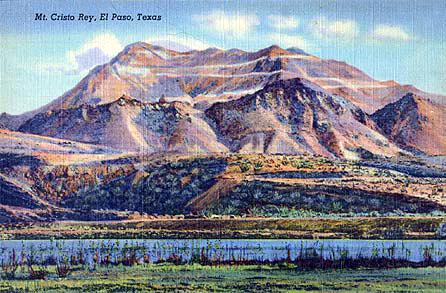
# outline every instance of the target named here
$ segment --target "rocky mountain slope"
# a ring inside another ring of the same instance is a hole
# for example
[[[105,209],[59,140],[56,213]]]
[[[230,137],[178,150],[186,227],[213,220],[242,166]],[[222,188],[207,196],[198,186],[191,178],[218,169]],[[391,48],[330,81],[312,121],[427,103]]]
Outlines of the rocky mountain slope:
[[[375,124],[364,111],[346,99],[339,96],[333,96],[308,81],[299,79],[289,79],[270,83],[261,90],[236,100],[216,103],[205,111],[206,115],[213,123],[217,132],[234,152],[253,153],[282,153],[286,154],[309,153],[348,158],[357,158],[363,150],[373,153],[384,155],[394,155],[401,150],[378,132]]]
[[[129,45],[108,63],[95,68],[72,89],[57,99],[37,110],[16,116],[4,114],[0,115],[0,127],[12,129],[28,133],[105,146],[121,150],[149,153],[165,152],[188,153],[204,152],[209,153],[233,151],[242,152],[293,153],[310,153],[347,158],[355,158],[372,154],[390,156],[405,150],[421,151],[430,155],[446,154],[444,131],[430,131],[443,125],[446,103],[444,97],[425,93],[409,85],[401,85],[393,81],[377,81],[360,70],[343,62],[318,58],[295,48],[287,50],[273,46],[254,52],[248,52],[238,49],[224,50],[213,48],[200,51],[178,52],[140,42]],[[395,116],[389,103],[396,103],[410,92],[419,98],[417,104],[423,109],[419,121],[424,125],[408,138],[400,139],[404,135],[405,115]],[[252,103],[260,106],[247,106]]]
[[[361,215],[393,215],[427,213],[441,213],[446,211],[446,171],[434,167],[417,165],[409,161],[395,161],[384,159],[377,161],[344,161],[309,155],[300,156],[255,154],[167,155],[149,158],[141,155],[134,157],[127,156],[105,161],[98,155],[97,160],[83,161],[63,165],[58,162],[42,160],[42,153],[32,155],[0,154],[0,223],[66,220],[89,220],[93,221],[126,219],[131,214],[147,213],[153,215],[198,213],[203,214],[219,214],[289,216],[340,214]],[[63,158],[77,155],[64,153]]]
[[[227,151],[226,147],[217,142],[215,135],[207,124],[199,118],[195,117],[197,111],[186,103],[180,102],[164,103],[166,102],[144,103],[126,96],[123,96],[111,103],[96,106],[84,105],[80,107],[56,110],[38,114],[20,126],[19,131],[89,143],[99,144],[127,151],[137,151],[146,153],[167,152],[185,153],[198,152],[220,152]]]
[[[408,93],[398,101],[389,104],[377,111],[371,116],[386,136],[400,145],[419,150],[432,155],[440,155],[445,153],[446,147],[446,106],[431,101],[412,93]]]
[[[124,96],[111,103],[96,106],[84,105],[80,107],[50,111],[36,115],[21,126],[18,131],[88,143],[99,144],[127,151],[135,151],[147,153],[172,152],[177,153],[219,153],[223,152],[299,154],[308,153],[354,159],[361,158],[364,153],[391,156],[403,151],[378,131],[374,121],[361,109],[346,99],[339,96],[332,96],[321,88],[306,80],[296,78],[271,82],[261,90],[234,100],[214,103],[204,113],[183,102],[164,102],[146,103]]]
[[[80,142],[54,138],[45,136],[31,134],[3,129],[0,129],[0,153],[26,154],[35,153],[53,155],[64,155],[68,154],[87,155],[97,155],[102,154],[110,156],[121,153],[121,151],[99,144],[85,144]]]

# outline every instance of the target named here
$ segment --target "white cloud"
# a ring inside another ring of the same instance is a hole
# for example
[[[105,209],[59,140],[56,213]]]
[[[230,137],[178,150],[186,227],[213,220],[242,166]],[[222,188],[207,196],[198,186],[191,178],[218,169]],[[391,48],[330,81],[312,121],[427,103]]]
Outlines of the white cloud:
[[[325,17],[321,17],[314,20],[312,23],[310,28],[314,35],[321,38],[333,38],[345,40],[349,40],[353,39],[358,36],[359,32],[359,26],[355,21],[346,19],[330,21]]]
[[[256,26],[260,24],[258,17],[254,14],[244,14],[237,12],[230,14],[225,12],[221,10],[216,10],[207,15],[195,15],[194,17],[197,22],[205,29],[222,33],[234,38],[240,38],[247,35]]]
[[[292,16],[291,16],[272,15],[268,17],[269,22],[272,27],[278,30],[294,29],[298,28],[300,23],[298,19]]]
[[[192,50],[204,50],[210,47],[215,47],[203,41],[189,35],[185,34],[170,33],[165,36],[161,37],[149,37],[145,42],[155,45],[161,46],[168,49],[174,50],[180,52],[184,52]]]
[[[66,55],[69,64],[57,65],[51,65],[47,66],[47,70],[52,71],[60,71],[68,75],[76,75],[92,68],[97,65],[103,64],[110,61],[110,59],[119,53],[123,48],[120,42],[115,35],[106,33],[99,35],[83,44],[79,49],[73,50],[69,50]]]
[[[402,28],[398,26],[386,25],[382,24],[377,26],[376,26],[372,33],[370,37],[374,40],[381,41],[409,41],[413,38]]]
[[[269,33],[269,38],[275,43],[282,47],[286,48],[291,47],[295,47],[299,48],[303,50],[307,50],[311,47],[309,43],[301,36],[297,35],[293,35],[280,33],[271,33],[270,35]]]

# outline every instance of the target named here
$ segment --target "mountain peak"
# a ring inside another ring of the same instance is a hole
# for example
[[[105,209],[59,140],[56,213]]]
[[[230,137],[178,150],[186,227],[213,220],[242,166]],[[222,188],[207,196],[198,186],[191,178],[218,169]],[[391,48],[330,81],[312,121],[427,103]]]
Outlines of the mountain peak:
[[[393,103],[388,104],[388,106],[393,105],[398,108],[404,110],[402,111],[407,111],[412,109],[414,108],[418,108],[420,103],[423,101],[419,96],[411,92],[406,93],[401,99]]]
[[[408,92],[407,94],[402,97],[401,101],[402,103],[406,102],[415,103],[417,98],[415,94],[411,92]]]
[[[303,50],[297,47],[289,47],[291,48],[287,48],[286,50],[292,53],[300,55],[310,56],[310,54],[309,54]]]
[[[137,41],[139,42],[132,43],[124,47],[124,48],[122,52],[127,52],[135,50],[149,50],[155,47],[150,44],[142,41]]]
[[[280,50],[281,48],[277,45],[274,44],[270,46],[264,49],[268,50]]]
[[[216,47],[210,47],[204,50],[194,50],[192,51],[203,52],[205,54],[213,54],[222,52],[224,51]]]
[[[58,99],[26,116],[14,117],[0,113],[0,127],[18,129],[36,114],[64,109],[75,119],[64,121],[62,115],[52,115],[64,126],[57,131],[45,126],[46,115],[38,116],[27,128],[40,134],[58,137],[66,134],[68,139],[95,142],[111,146],[118,141],[113,130],[116,121],[106,120],[111,115],[127,121],[126,115],[132,118],[137,128],[149,119],[159,119],[150,125],[158,127],[169,111],[155,112],[156,108],[165,109],[181,106],[188,113],[202,115],[206,110],[223,101],[243,100],[227,104],[235,116],[230,118],[224,113],[216,119],[230,128],[231,138],[239,138],[245,135],[246,140],[236,142],[249,145],[261,137],[266,145],[275,146],[268,151],[298,153],[304,150],[322,154],[348,155],[349,149],[359,147],[380,153],[392,154],[391,151],[374,144],[364,135],[361,139],[358,131],[372,132],[378,129],[392,141],[413,146],[428,153],[445,153],[446,147],[442,127],[444,119],[444,106],[437,103],[435,99],[411,86],[404,86],[392,81],[377,81],[347,63],[310,56],[301,49],[292,47],[287,50],[275,45],[254,52],[237,49],[224,50],[217,48],[180,52],[167,48],[159,43],[135,42],[125,47],[111,62],[95,68],[72,89]],[[255,113],[256,119],[244,119],[243,112],[236,110],[240,105],[245,109],[258,108],[260,112]],[[213,126],[199,120],[203,124],[193,126],[214,137]],[[130,136],[134,134],[138,136],[131,123],[127,135],[127,141],[135,141]],[[337,121],[342,116],[346,125],[353,125],[359,129],[341,127]],[[233,117],[243,119],[239,129],[233,128]],[[72,125],[71,121],[79,121],[80,125],[89,124],[85,131]],[[373,115],[374,123],[365,113],[371,114],[386,105],[390,106]],[[154,132],[174,131],[166,124]],[[98,126],[108,124],[110,132],[101,134],[102,128]],[[311,132],[308,141],[304,143],[304,136]],[[240,147],[230,145],[231,149],[248,149]],[[276,137],[271,130],[280,129]],[[99,121],[96,127],[88,121]],[[289,149],[281,149],[282,141]],[[207,148],[208,142],[198,142]],[[198,116],[191,116],[195,124]],[[185,120],[181,120],[180,124],[186,127]],[[72,129],[72,133],[64,132],[68,128]],[[269,139],[276,139],[276,143],[270,143]],[[171,101],[179,101],[175,106]]]
[[[160,46],[153,45],[143,42],[137,42],[126,46],[118,55],[111,60],[111,64],[118,63],[124,64],[143,65],[157,65],[164,64],[166,58],[167,58],[171,55],[175,55],[177,52],[168,50]]]
[[[257,53],[261,56],[278,57],[282,55],[289,55],[290,53],[290,52],[284,49],[283,49],[276,45],[272,45],[272,46],[259,50]]]
[[[114,102],[121,106],[123,106],[130,103],[134,105],[139,104],[141,104],[141,102],[131,97],[124,94],[118,99]]]
[[[234,152],[247,153],[257,152],[264,153],[316,153],[326,156],[347,157],[356,158],[364,150],[376,154],[393,155],[399,149],[384,138],[382,144],[387,144],[388,148],[382,148],[381,143],[359,138],[360,136],[369,137],[379,137],[378,133],[373,127],[373,123],[361,109],[340,96],[331,96],[327,92],[318,90],[318,86],[305,79],[297,78],[278,80],[270,83],[258,91],[235,100],[215,103],[205,111],[205,115],[214,123],[218,136],[222,137],[222,141],[229,141],[228,147]]]
[[[427,117],[423,116],[420,110],[418,98],[413,93],[409,92],[400,99],[387,105],[381,109],[372,114],[372,118],[386,135],[390,137],[398,143],[404,145],[410,145],[417,140],[417,135],[421,130],[425,121],[427,121]]]

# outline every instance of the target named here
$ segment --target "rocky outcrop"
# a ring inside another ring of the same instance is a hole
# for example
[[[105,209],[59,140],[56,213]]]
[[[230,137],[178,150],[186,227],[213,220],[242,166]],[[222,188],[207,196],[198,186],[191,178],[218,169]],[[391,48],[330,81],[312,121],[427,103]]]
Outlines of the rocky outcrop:
[[[8,179],[5,175],[0,174],[0,205],[11,206],[31,209],[42,208],[46,207],[46,203],[38,197],[30,190],[28,190],[13,180]]]
[[[261,90],[233,101],[216,103],[205,112],[222,141],[227,142],[229,148],[234,152],[283,153],[311,153],[341,157],[353,157],[356,149],[366,149],[373,153],[388,155],[397,152],[398,148],[377,132],[374,122],[359,108],[342,97],[332,96],[317,86],[303,79],[289,79],[270,83]]]
[[[371,117],[380,128],[385,135],[400,145],[410,148],[416,149],[431,155],[442,154],[446,154],[446,136],[445,115],[446,105],[437,103],[425,99],[413,93],[408,93],[396,102],[391,103],[374,113]]]
[[[398,143],[403,144],[407,144],[408,142],[416,140],[416,132],[422,128],[422,123],[427,121],[427,117],[422,115],[420,113],[416,99],[412,93],[409,93],[399,100],[384,107],[373,114],[372,118],[378,125],[382,129],[385,134],[391,137]]]
[[[31,112],[25,113],[21,115],[11,115],[4,112],[0,115],[0,129],[17,130],[26,120],[30,119],[33,115]]]
[[[188,152],[192,151],[199,152],[216,152],[226,150],[212,137],[213,133],[206,129],[206,123],[198,118],[192,116],[193,108],[183,102],[175,102],[167,103],[163,102],[145,103],[124,95],[112,103],[97,106],[85,105],[73,108],[56,110],[38,114],[20,126],[19,131],[47,136],[72,140],[81,142],[111,146],[117,149],[150,153],[159,152]]]

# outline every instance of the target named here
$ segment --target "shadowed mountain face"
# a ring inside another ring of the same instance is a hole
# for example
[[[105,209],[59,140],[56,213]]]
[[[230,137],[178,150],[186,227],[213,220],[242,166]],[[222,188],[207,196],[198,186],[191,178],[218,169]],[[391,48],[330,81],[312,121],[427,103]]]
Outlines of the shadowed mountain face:
[[[427,121],[427,117],[422,115],[419,110],[418,105],[412,93],[409,93],[399,100],[386,106],[382,109],[374,113],[372,117],[382,129],[386,135],[391,136],[397,143],[404,144],[415,140],[417,132],[422,128],[422,123]]]
[[[32,192],[21,187],[17,184],[8,180],[7,177],[0,174],[0,205],[13,206],[27,208],[40,208],[45,207],[45,203],[32,193]]]
[[[349,158],[356,157],[358,151],[365,149],[373,153],[389,155],[395,154],[399,149],[378,132],[374,123],[366,113],[352,103],[342,97],[330,95],[315,85],[300,79],[290,79],[273,82],[260,91],[233,101],[216,103],[206,111],[206,116],[212,121],[217,132],[222,140],[226,142],[232,151],[247,153],[310,153]]]
[[[85,106],[74,108],[57,110],[38,114],[21,126],[19,131],[65,139],[108,146],[123,150],[138,151],[149,153],[164,152],[190,153],[195,152],[217,152],[226,151],[225,147],[217,142],[211,129],[200,119],[191,116],[194,112],[193,108],[183,102],[163,103],[144,103],[126,96],[123,96],[114,102],[98,106]]]
[[[446,149],[446,122],[445,115],[446,107],[440,104],[434,103],[412,93],[409,93],[397,101],[389,104],[374,113],[371,117],[386,135],[397,143],[406,146],[417,149],[430,154],[444,154]]]
[[[296,48],[284,49],[273,46],[254,52],[248,52],[237,49],[223,50],[212,48],[200,51],[179,52],[140,42],[128,46],[108,63],[95,68],[72,89],[49,104],[31,112],[15,116],[4,114],[0,115],[0,127],[40,135],[106,146],[126,151],[191,153],[202,152],[221,152],[310,153],[348,158],[356,158],[366,154],[394,155],[402,150],[394,144],[417,149],[430,154],[446,154],[445,134],[433,131],[438,125],[443,131],[445,103],[443,97],[424,93],[411,86],[404,86],[392,81],[377,81],[358,69],[343,62],[322,59],[308,54]],[[414,93],[416,106],[398,100],[409,92]]]
[[[31,112],[26,113],[19,115],[11,115],[4,112],[4,113],[0,114],[0,129],[4,129],[17,130],[20,125],[21,125],[29,119],[32,118],[35,113]]]

